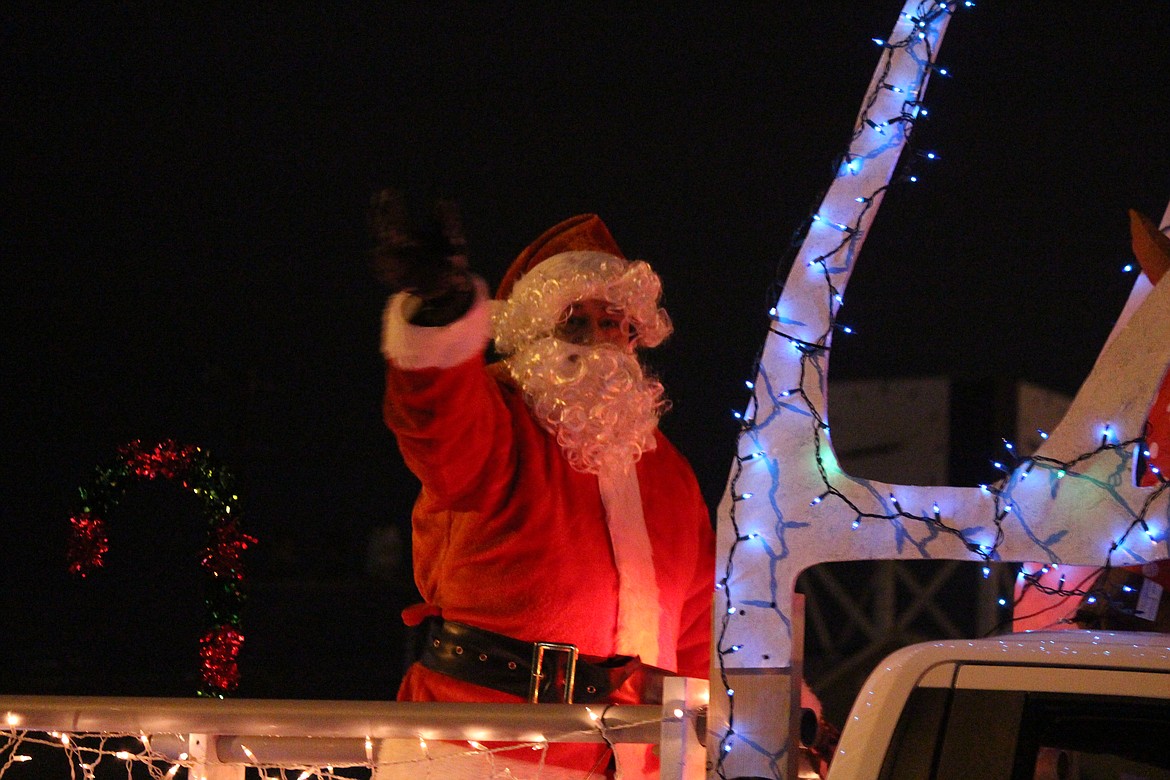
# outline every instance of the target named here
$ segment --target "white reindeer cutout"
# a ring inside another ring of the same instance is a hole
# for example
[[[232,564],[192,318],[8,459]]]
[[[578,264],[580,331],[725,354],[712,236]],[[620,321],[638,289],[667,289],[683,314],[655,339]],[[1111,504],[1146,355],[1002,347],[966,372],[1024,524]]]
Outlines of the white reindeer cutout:
[[[1005,462],[1003,480],[985,488],[891,485],[848,475],[838,466],[831,443],[826,387],[835,317],[862,244],[909,137],[944,28],[956,3],[908,2],[885,48],[855,125],[851,146],[807,233],[775,308],[727,491],[719,509],[711,720],[707,747],[717,777],[785,777],[791,771],[790,712],[797,712],[800,624],[793,610],[794,581],[802,570],[817,563],[840,560],[912,558],[1031,561],[1098,566],[1134,564],[1168,557],[1168,483],[1140,489],[1132,472],[1148,411],[1170,360],[1170,282],[1153,287],[1141,276],[1102,352],[1063,420],[1032,457]]]

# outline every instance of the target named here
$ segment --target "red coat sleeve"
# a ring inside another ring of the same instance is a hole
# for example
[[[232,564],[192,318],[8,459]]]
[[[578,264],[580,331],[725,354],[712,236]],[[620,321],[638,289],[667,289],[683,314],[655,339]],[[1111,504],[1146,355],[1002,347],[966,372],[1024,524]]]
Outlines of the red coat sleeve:
[[[477,495],[482,500],[485,487],[498,483],[515,468],[514,437],[510,411],[503,400],[500,386],[488,371],[481,357],[476,356],[452,368],[401,369],[389,361],[383,409],[384,421],[395,434],[407,465],[419,477],[425,491],[451,509],[470,509]]]

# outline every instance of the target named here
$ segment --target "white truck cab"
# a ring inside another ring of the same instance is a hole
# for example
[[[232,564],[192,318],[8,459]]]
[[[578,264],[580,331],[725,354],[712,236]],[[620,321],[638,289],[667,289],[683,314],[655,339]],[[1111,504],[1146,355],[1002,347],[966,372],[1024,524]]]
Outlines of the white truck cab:
[[[1170,636],[1164,634],[1070,630],[1005,635],[988,639],[935,641],[907,647],[887,657],[868,678],[849,714],[827,780],[967,780],[982,778],[1065,780],[1109,778],[1119,780],[1170,779]]]

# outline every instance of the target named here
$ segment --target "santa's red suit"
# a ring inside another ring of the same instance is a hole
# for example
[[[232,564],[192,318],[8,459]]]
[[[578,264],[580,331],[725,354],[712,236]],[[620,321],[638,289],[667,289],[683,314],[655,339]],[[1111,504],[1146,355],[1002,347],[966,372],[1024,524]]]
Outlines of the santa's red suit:
[[[412,518],[415,580],[425,604],[403,613],[409,624],[429,614],[525,642],[571,643],[585,657],[639,656],[644,664],[702,679],[708,676],[714,541],[709,515],[690,465],[660,432],[625,476],[588,474],[572,467],[554,436],[534,418],[524,394],[498,365],[485,365],[484,353],[490,334],[490,313],[483,295],[464,317],[444,327],[420,327],[409,324],[410,296],[393,296],[384,316],[383,349],[388,364],[384,414],[407,463],[423,484]],[[523,698],[414,664],[406,673],[397,698],[406,701],[521,702]],[[594,745],[551,745],[547,762],[589,767],[599,755]],[[638,703],[640,694],[631,680],[603,700],[621,703]],[[640,777],[642,766],[622,766],[624,777]]]

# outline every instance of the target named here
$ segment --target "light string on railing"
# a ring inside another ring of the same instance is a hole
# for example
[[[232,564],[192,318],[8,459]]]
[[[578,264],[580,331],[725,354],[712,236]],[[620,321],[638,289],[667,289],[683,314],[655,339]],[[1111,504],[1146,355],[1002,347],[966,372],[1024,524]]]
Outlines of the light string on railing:
[[[837,324],[837,315],[843,303],[842,291],[835,285],[828,260],[859,239],[863,221],[891,184],[885,182],[871,192],[854,198],[860,207],[849,225],[813,211],[794,233],[768,293],[768,332],[787,340],[800,356],[800,374],[797,386],[779,391],[780,398],[798,397],[811,416],[818,468],[826,487],[819,501],[831,496],[846,497],[834,488],[825,470],[820,437],[828,426],[805,389],[807,372],[815,357],[828,351],[830,335],[836,327],[847,333],[852,330]],[[850,139],[849,150],[864,132],[909,138],[917,122],[928,113],[917,98],[930,72],[946,74],[934,65],[935,52],[930,44],[930,29],[942,16],[954,13],[957,2],[922,2],[917,13],[910,15],[911,31],[901,40],[872,39],[883,49],[882,60]],[[806,263],[823,278],[830,326],[814,340],[804,339],[779,327],[780,317],[773,303],[781,298],[784,276],[795,259],[811,228],[820,224],[841,233],[839,242]],[[724,594],[716,646],[720,680],[727,697],[727,726],[718,743],[715,772],[725,779],[724,761],[734,748],[736,734],[735,693],[728,677],[726,657],[742,650],[742,644],[727,644],[726,638],[731,616],[740,611],[731,588],[739,546],[759,538],[759,533],[745,533],[738,520],[737,506],[755,495],[737,488],[746,463],[765,457],[762,451],[751,447],[747,453],[736,456],[729,482],[731,499],[728,516],[733,536],[715,588]],[[888,80],[893,64],[893,52],[919,46],[923,51],[917,76],[913,85],[895,84]],[[746,411],[733,413],[740,424],[737,452],[744,453],[743,444],[757,428],[758,389],[753,381],[745,382],[752,395]],[[915,183],[914,162],[938,159],[935,152],[916,153],[908,148],[909,154],[903,153],[900,172],[892,181]],[[858,174],[866,159],[848,150],[836,160],[834,179]],[[874,114],[882,91],[907,95],[895,116]],[[761,348],[752,367],[752,376],[759,376],[765,349]],[[771,755],[771,762],[779,762],[781,755]],[[778,533],[779,543],[785,545],[783,533]],[[867,515],[859,509],[858,518]]]
[[[10,712],[7,725],[0,725],[0,780],[15,766],[31,765],[41,778],[48,769],[66,770],[62,776],[83,780],[92,780],[104,761],[103,775],[108,774],[109,765],[123,767],[126,777],[136,776],[135,770],[141,770],[154,780],[169,780],[184,770],[192,778],[192,771],[203,764],[195,755],[174,751],[174,745],[187,743],[189,735],[182,733],[150,735],[144,733],[36,731],[21,729],[19,717]],[[518,751],[538,751],[541,757],[530,766],[535,778],[541,777],[550,744],[561,742],[579,743],[582,736],[596,734],[612,750],[618,734],[625,730],[637,730],[664,723],[669,719],[658,718],[613,724],[607,723],[604,711],[589,713],[593,727],[549,735],[544,738],[488,746],[474,739],[442,741],[447,746],[466,744],[468,749],[433,754],[424,736],[417,736],[421,757],[380,761],[376,754],[377,741],[367,737],[364,760],[340,759],[330,765],[274,761],[259,748],[240,742],[239,746],[246,760],[243,764],[268,780],[353,779],[355,769],[374,776],[380,769],[392,769],[422,776],[433,769],[440,777],[445,770],[472,756],[490,762],[497,757]],[[695,719],[705,713],[705,707],[686,709],[674,709],[672,720]],[[53,752],[63,753],[67,767],[50,758]],[[172,749],[166,752],[157,746],[165,736]]]

